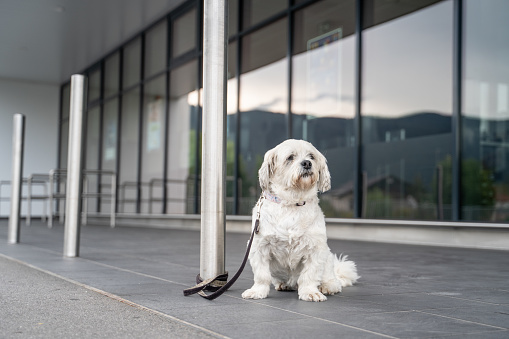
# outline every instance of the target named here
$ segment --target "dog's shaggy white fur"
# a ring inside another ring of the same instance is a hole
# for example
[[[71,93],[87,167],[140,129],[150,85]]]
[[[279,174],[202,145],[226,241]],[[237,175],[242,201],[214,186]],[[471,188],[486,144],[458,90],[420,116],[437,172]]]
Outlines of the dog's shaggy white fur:
[[[332,295],[341,291],[343,287],[352,285],[359,278],[355,263],[347,260],[346,256],[338,257],[331,252],[327,244],[324,216],[318,204],[317,191],[325,192],[331,188],[330,177],[325,157],[310,143],[302,140],[287,140],[266,153],[259,174],[260,185],[263,191],[262,197],[253,211],[253,228],[259,211],[260,232],[255,235],[249,257],[254,275],[254,285],[243,293],[242,297],[248,299],[260,299],[268,297],[271,282],[278,291],[298,290],[299,299],[307,301],[326,301],[325,294]]]

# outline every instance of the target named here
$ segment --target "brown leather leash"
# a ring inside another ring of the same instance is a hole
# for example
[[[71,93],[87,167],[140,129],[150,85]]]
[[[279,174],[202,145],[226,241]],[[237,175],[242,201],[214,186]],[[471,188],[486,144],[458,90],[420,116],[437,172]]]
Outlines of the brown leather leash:
[[[209,300],[213,300],[221,295],[229,289],[235,282],[238,279],[242,272],[249,256],[250,250],[254,237],[254,235],[258,233],[260,228],[260,212],[264,197],[262,195],[258,201],[257,206],[257,214],[254,227],[249,241],[243,261],[239,269],[230,281],[226,282],[228,278],[228,271],[215,277],[207,279],[203,281],[198,273],[196,280],[197,285],[193,287],[183,290],[184,296],[188,296],[197,293],[204,298]],[[213,291],[213,293],[207,295],[204,291]]]

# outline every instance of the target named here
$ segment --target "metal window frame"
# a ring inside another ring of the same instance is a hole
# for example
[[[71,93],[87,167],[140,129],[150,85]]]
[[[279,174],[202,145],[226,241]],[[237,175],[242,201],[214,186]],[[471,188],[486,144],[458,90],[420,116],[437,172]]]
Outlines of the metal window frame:
[[[453,105],[452,124],[453,144],[452,167],[452,221],[457,221],[462,220],[461,210],[462,206],[461,196],[462,194],[462,171],[461,167],[463,142],[462,137],[462,99],[463,61],[462,57],[463,53],[463,0],[453,0],[453,82]]]
[[[356,0],[356,16],[355,33],[356,37],[355,48],[355,87],[354,91],[355,95],[355,106],[354,129],[355,143],[354,176],[353,180],[354,192],[354,218],[362,218],[364,206],[363,205],[363,164],[362,160],[363,156],[362,139],[362,76],[363,65],[362,60],[363,51],[362,47],[363,43],[362,39],[364,7],[363,4],[363,0]]]

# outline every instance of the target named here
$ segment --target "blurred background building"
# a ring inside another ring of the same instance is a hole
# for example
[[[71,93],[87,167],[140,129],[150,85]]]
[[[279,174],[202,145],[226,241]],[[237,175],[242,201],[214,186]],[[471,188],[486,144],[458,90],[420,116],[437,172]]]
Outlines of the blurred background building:
[[[265,152],[287,138],[308,139],[327,157],[332,179],[332,190],[320,196],[323,211],[328,218],[507,223],[509,219],[509,20],[509,2],[504,0],[229,0],[227,159],[227,215],[249,215],[260,193],[257,172]],[[84,0],[5,0],[0,3],[0,154],[0,180],[10,180],[10,129],[13,112],[27,114],[26,174],[67,167],[70,74],[82,73],[88,77],[85,168],[113,170],[118,174],[117,212],[147,216],[198,214],[200,210],[201,136],[202,30],[203,5],[201,1],[155,0]],[[86,206],[90,214],[109,211],[109,201],[95,199]],[[109,189],[98,179],[90,184],[99,191]],[[9,206],[4,201],[0,214],[6,216]]]

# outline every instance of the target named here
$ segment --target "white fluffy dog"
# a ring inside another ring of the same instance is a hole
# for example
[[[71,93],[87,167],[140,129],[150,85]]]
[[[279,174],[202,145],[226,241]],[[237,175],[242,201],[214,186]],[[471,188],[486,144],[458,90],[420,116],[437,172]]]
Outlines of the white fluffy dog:
[[[254,275],[254,285],[243,293],[242,297],[248,299],[260,299],[268,297],[271,282],[278,291],[298,290],[299,299],[307,301],[326,301],[326,294],[332,295],[341,291],[343,287],[352,285],[358,278],[355,262],[346,260],[346,256],[338,258],[330,250],[327,244],[326,230],[324,216],[318,204],[319,200],[317,196],[318,191],[325,192],[331,188],[330,177],[325,158],[311,143],[300,140],[287,140],[265,153],[263,164],[259,170],[259,180],[263,193],[253,211],[253,228],[258,218],[260,230],[254,238],[249,257]]]

